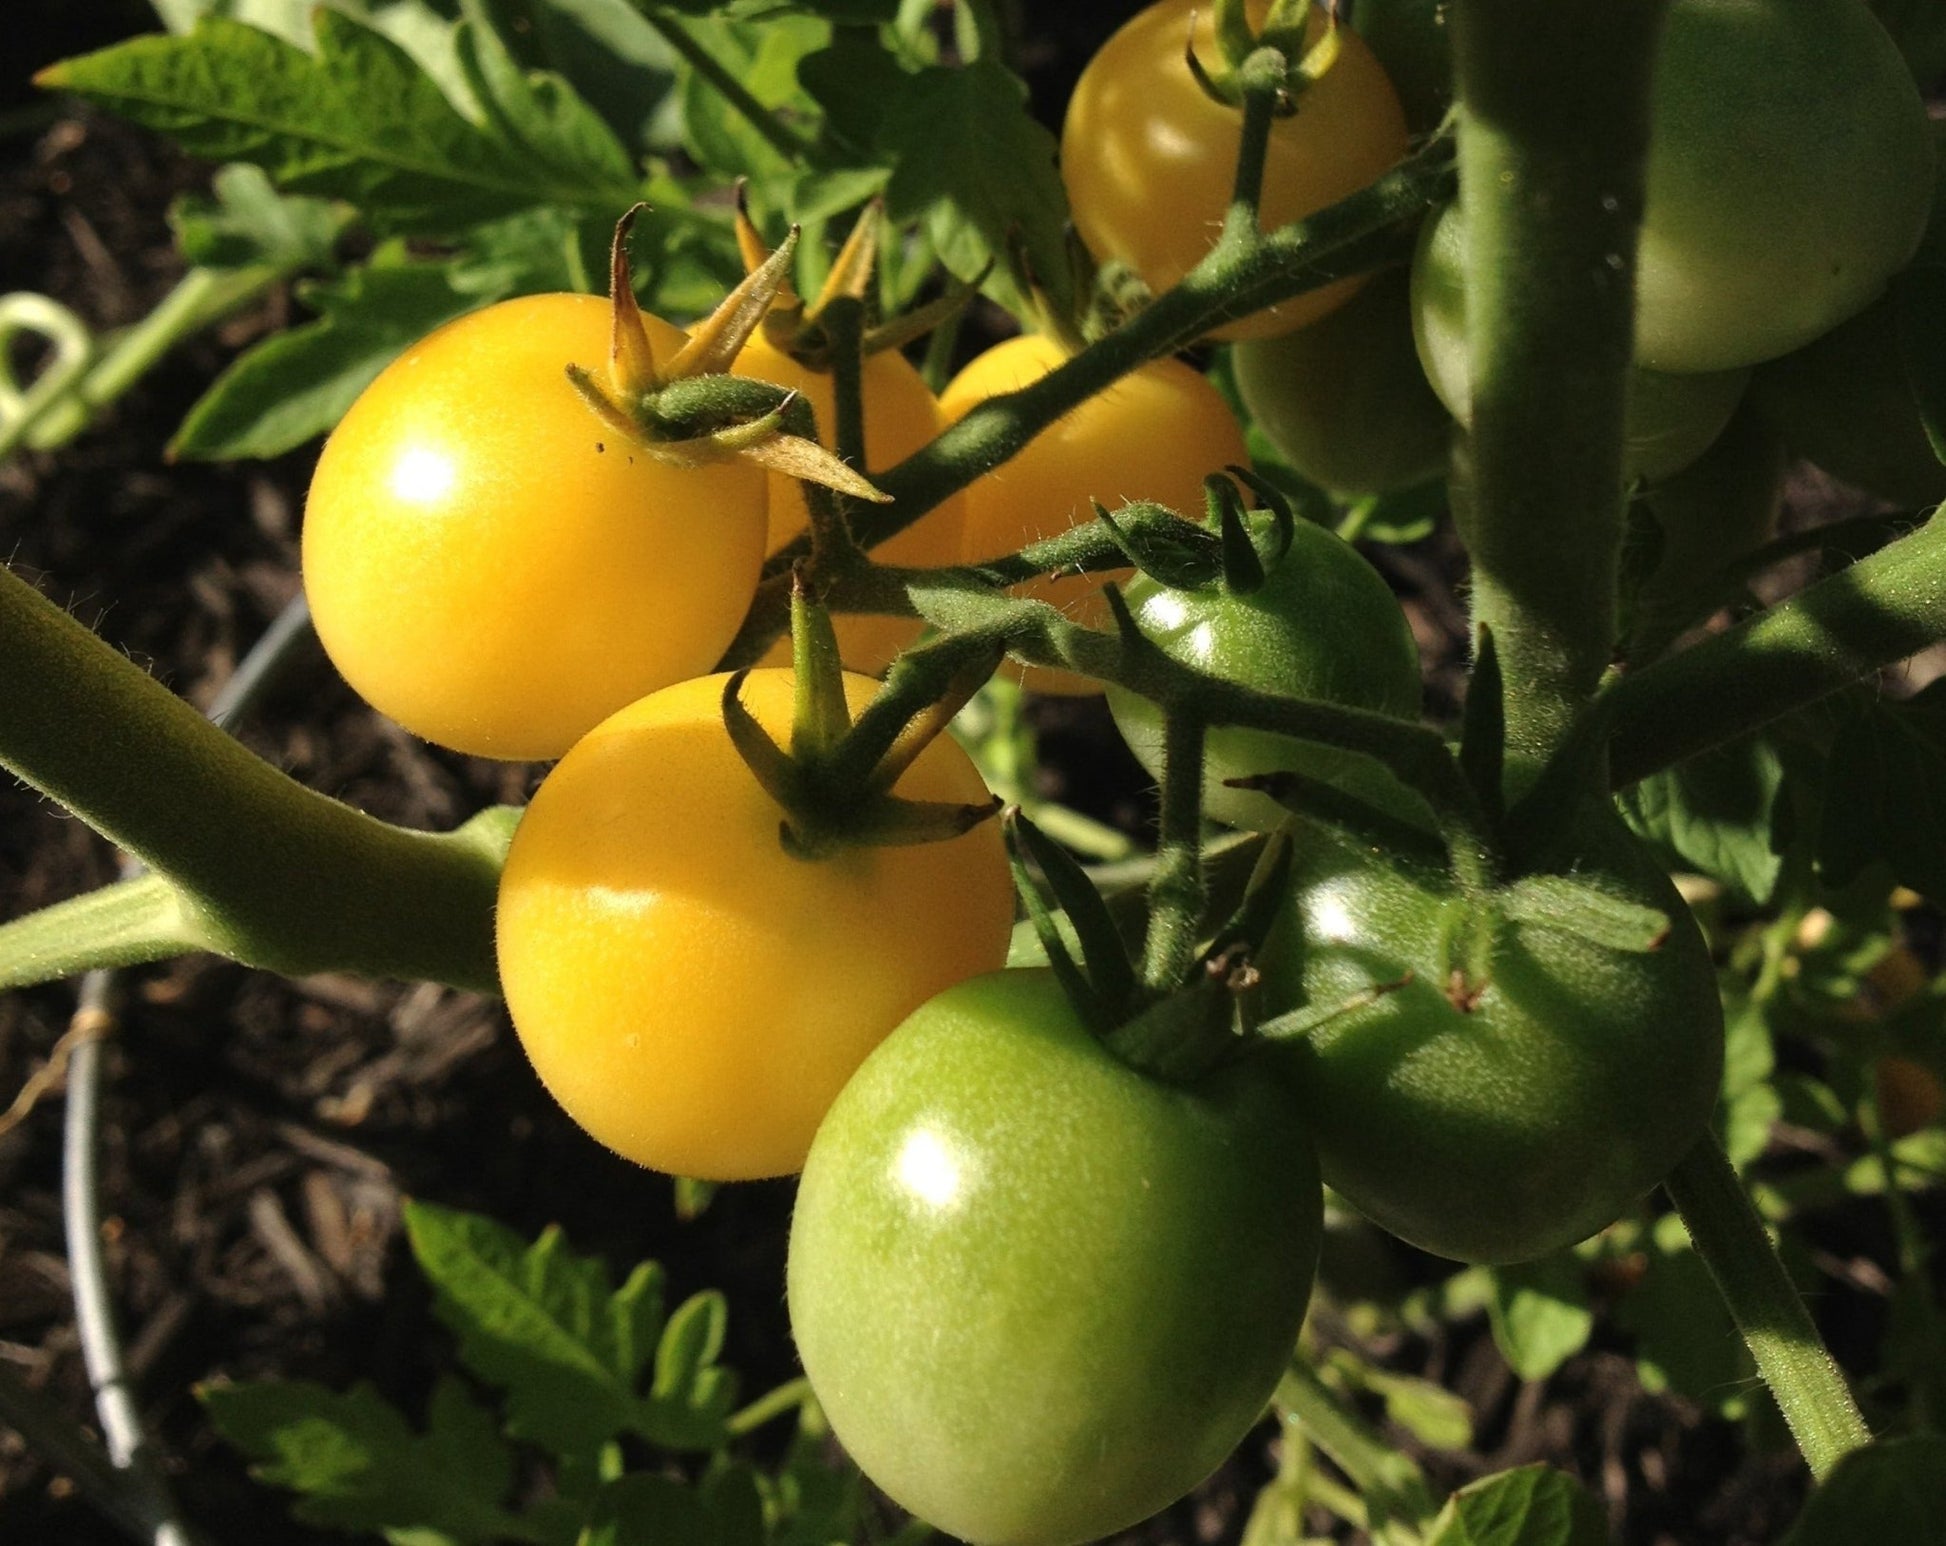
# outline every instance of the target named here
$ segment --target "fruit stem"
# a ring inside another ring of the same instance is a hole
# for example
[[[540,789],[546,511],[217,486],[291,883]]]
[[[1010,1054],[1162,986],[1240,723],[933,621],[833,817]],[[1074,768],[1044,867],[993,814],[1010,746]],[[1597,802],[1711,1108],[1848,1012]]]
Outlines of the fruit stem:
[[[1507,772],[1518,784],[1564,740],[1610,660],[1616,637],[1617,590],[1624,510],[1621,454],[1625,383],[1632,352],[1634,251],[1644,197],[1651,73],[1666,0],[1457,0],[1453,7],[1461,205],[1468,235],[1467,304],[1473,413],[1455,504],[1471,559],[1474,619],[1492,627],[1506,687]]]
[[[1274,121],[1278,95],[1285,78],[1287,63],[1282,54],[1272,48],[1255,48],[1237,71],[1236,82],[1241,95],[1241,128],[1232,199],[1225,217],[1222,241],[1245,242],[1259,234],[1259,211],[1269,137]]]
[[[1165,712],[1161,813],[1155,867],[1148,891],[1149,916],[1141,975],[1145,986],[1163,992],[1181,985],[1194,957],[1206,899],[1201,847],[1205,723],[1192,711],[1171,709]]]
[[[1663,1182],[1814,1476],[1822,1479],[1844,1455],[1871,1442],[1871,1435],[1839,1369],[1822,1344],[1812,1321],[1773,1247],[1758,1214],[1716,1138],[1707,1135]]]

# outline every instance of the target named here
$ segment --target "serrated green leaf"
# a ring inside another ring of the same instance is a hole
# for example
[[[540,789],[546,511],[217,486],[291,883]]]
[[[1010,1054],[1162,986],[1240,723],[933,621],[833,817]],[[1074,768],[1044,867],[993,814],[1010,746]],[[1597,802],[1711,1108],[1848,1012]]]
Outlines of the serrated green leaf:
[[[798,62],[829,43],[830,26],[813,16],[775,15],[761,22],[737,22],[716,15],[683,24],[693,43],[713,57],[786,131],[809,140],[815,137],[818,121],[817,104],[799,87]],[[795,159],[783,153],[702,75],[690,69],[681,75],[677,94],[684,127],[684,148],[698,165],[723,178],[746,176],[756,180],[799,169]]]
[[[1544,1380],[1586,1344],[1594,1319],[1579,1264],[1572,1257],[1559,1253],[1533,1262],[1493,1268],[1490,1272],[1493,1289],[1488,1305],[1490,1325],[1496,1343],[1512,1370],[1523,1380]]]
[[[647,1473],[633,1473],[611,1480],[596,1494],[577,1546],[701,1546],[714,1546],[710,1514],[698,1492],[673,1478]]]
[[[725,1421],[736,1403],[734,1372],[717,1365],[727,1328],[727,1302],[719,1291],[705,1291],[692,1296],[671,1314],[655,1350],[653,1383],[642,1433],[671,1448],[705,1449],[719,1447],[726,1437]]]
[[[1905,703],[1871,701],[1836,737],[1829,757],[1825,805],[1817,853],[1826,879],[1841,886],[1873,864],[1884,864],[1898,881],[1936,902],[1946,901],[1946,683],[1936,683]]]
[[[193,265],[218,268],[268,266],[289,272],[333,266],[335,244],[349,217],[349,212],[327,200],[279,195],[260,168],[242,163],[219,168],[213,180],[213,198],[186,195],[171,208],[169,219],[184,258]]]
[[[329,431],[377,374],[410,344],[443,323],[478,307],[480,299],[455,291],[450,270],[434,263],[355,269],[341,279],[307,288],[304,297],[323,311],[321,319],[271,336],[231,363],[190,411],[169,447],[171,456],[192,461],[277,456]]]
[[[558,1229],[549,1229],[530,1247],[494,1220],[414,1202],[406,1204],[406,1226],[414,1255],[436,1291],[435,1310],[459,1337],[461,1358],[476,1374],[506,1391],[509,1432],[565,1455],[582,1452],[640,1424],[644,1411],[635,1387],[659,1320],[659,1269],[638,1270],[619,1293],[611,1293],[606,1267],[598,1260],[572,1255]]]
[[[42,84],[68,90],[174,138],[192,152],[212,159],[256,163],[287,191],[349,200],[377,229],[446,234],[535,205],[575,204],[619,214],[638,193],[633,181],[596,175],[573,176],[469,122],[411,55],[376,30],[324,6],[315,11],[317,51],[314,55],[266,32],[212,16],[185,37],[144,37],[52,66],[38,77]]]
[[[538,165],[546,167],[570,184],[623,187],[633,182],[636,170],[627,151],[602,119],[557,73],[524,71],[493,27],[482,0],[461,0],[466,18],[454,32],[458,63],[494,134]]]
[[[302,1494],[293,1514],[303,1522],[341,1529],[436,1532],[456,1542],[534,1539],[524,1522],[499,1508],[513,1478],[512,1458],[490,1413],[477,1405],[457,1382],[446,1378],[434,1389],[426,1434],[415,1433],[399,1412],[366,1383],[342,1394],[306,1381],[203,1387],[199,1394],[217,1432],[255,1461],[259,1478]]]
[[[1878,1442],[1847,1455],[1812,1494],[1783,1546],[1946,1546],[1946,1506],[1942,1506],[1942,1478],[1946,1476],[1946,1434],[1924,1433]]]
[[[1464,1487],[1449,1499],[1427,1538],[1426,1546],[1608,1546],[1609,1538],[1602,1508],[1573,1478],[1540,1464],[1499,1473]]]
[[[1781,1113],[1781,1100],[1769,1081],[1775,1069],[1773,1037],[1765,1006],[1751,1001],[1741,987],[1726,988],[1724,1073],[1719,1093],[1716,1124],[1731,1162],[1740,1169],[1761,1155],[1768,1146],[1771,1130]]]
[[[710,1546],[766,1546],[767,1525],[763,1494],[758,1473],[746,1463],[726,1462],[713,1467],[702,1480],[699,1490],[710,1518]]]
[[[1762,906],[1773,893],[1781,868],[1781,794],[1785,778],[1785,759],[1775,740],[1759,733],[1644,778],[1618,795],[1617,804],[1631,828],[1682,866],[1715,879],[1745,901]]]
[[[879,128],[889,104],[903,91],[908,73],[873,33],[847,28],[834,32],[830,45],[802,56],[797,65],[798,84],[824,113],[826,134],[853,157],[868,154],[878,143]]]
[[[895,169],[886,189],[886,213],[896,223],[920,223],[945,266],[956,278],[970,282],[989,269],[988,291],[1016,307],[1024,303],[1009,279],[1005,259],[1008,242],[1018,240],[1058,314],[1071,314],[1074,301],[1065,234],[1069,206],[1055,164],[1055,138],[1027,112],[1025,85],[997,62],[983,59],[959,68],[933,67],[907,77],[879,123],[878,155]],[[949,154],[941,140],[946,125],[954,127]]]

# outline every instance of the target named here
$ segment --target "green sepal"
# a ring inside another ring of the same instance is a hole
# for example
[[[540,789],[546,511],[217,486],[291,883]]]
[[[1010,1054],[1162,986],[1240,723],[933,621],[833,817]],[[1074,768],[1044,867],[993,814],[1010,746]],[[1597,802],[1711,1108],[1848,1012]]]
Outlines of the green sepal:
[[[794,689],[791,752],[796,759],[827,756],[853,727],[846,698],[838,643],[828,609],[811,593],[802,564],[792,566],[791,631]]]
[[[1221,535],[1223,562],[1220,585],[1225,593],[1235,596],[1249,595],[1261,589],[1267,577],[1267,567],[1254,541],[1244,516],[1241,494],[1233,481],[1219,474],[1205,477],[1204,486],[1210,520]]]
[[[1259,1024],[1255,1030],[1265,1040],[1294,1040],[1303,1038],[1338,1017],[1364,1009],[1416,982],[1416,975],[1409,972],[1399,978],[1372,986],[1332,1005],[1305,1004]]]
[[[1055,914],[1030,869],[1022,829],[1033,830],[1030,821],[1015,807],[1002,814],[1002,828],[1015,887],[1050,968],[1078,1017],[1097,1035],[1104,1035],[1115,1022],[1067,946]]]
[[[1219,579],[1224,567],[1223,541],[1217,534],[1151,501],[1130,501],[1115,515],[1097,500],[1092,504],[1098,521],[1110,532],[1112,539],[1131,564],[1160,583],[1173,589],[1194,590]]]
[[[1059,844],[1048,838],[1035,823],[1016,810],[1010,818],[1011,840],[1039,870],[1058,909],[1066,914],[1075,932],[1081,955],[1080,965],[1100,1006],[1111,1022],[1125,1017],[1136,1005],[1140,990],[1134,966],[1122,937],[1100,893],[1081,865]]]
[[[1295,845],[1287,828],[1271,834],[1258,855],[1236,909],[1218,929],[1199,959],[1205,967],[1239,948],[1251,959],[1258,958],[1285,903],[1295,859]]]
[[[1527,875],[1502,888],[1495,897],[1502,917],[1518,924],[1558,929],[1603,947],[1625,953],[1650,953],[1662,947],[1671,932],[1672,921],[1666,912],[1616,897],[1590,881],[1568,874]]]
[[[1115,1026],[1101,1038],[1105,1046],[1121,1060],[1146,1075],[1171,1084],[1192,1084],[1251,1045],[1242,1032],[1240,997],[1255,975],[1239,971],[1235,961],[1225,956],[1196,971],[1185,986]]]
[[[1489,625],[1478,626],[1475,658],[1464,703],[1458,756],[1459,764],[1490,824],[1497,826],[1505,809],[1504,779],[1506,734],[1504,685],[1495,638]]]

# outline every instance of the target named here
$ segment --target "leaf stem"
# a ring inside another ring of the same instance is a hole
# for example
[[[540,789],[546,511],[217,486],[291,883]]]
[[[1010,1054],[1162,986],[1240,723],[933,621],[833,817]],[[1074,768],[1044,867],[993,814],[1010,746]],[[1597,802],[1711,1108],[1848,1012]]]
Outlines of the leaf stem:
[[[1201,845],[1205,726],[1197,713],[1172,709],[1165,714],[1160,830],[1148,893],[1149,921],[1144,946],[1142,978],[1145,987],[1164,992],[1181,985],[1193,959],[1206,897]]]
[[[1336,1463],[1364,1497],[1375,1528],[1384,1519],[1402,1518],[1419,1530],[1430,1524],[1438,1509],[1417,1465],[1349,1409],[1342,1399],[1324,1383],[1301,1350],[1284,1372],[1273,1399],[1281,1415],[1301,1426],[1304,1435]]]
[[[1713,1136],[1699,1142],[1663,1183],[1718,1287],[1814,1476],[1823,1478],[1846,1453],[1870,1443],[1871,1436],[1841,1374],[1825,1348],[1732,1166]]]

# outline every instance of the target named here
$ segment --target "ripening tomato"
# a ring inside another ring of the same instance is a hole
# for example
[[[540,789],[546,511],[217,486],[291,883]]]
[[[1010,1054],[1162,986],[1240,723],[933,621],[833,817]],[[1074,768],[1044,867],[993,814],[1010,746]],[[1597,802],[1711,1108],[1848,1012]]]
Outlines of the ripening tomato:
[[[1012,458],[966,489],[965,559],[975,562],[1000,556],[1094,518],[1091,499],[1113,510],[1126,501],[1151,500],[1193,519],[1204,513],[1203,478],[1249,458],[1236,418],[1208,379],[1176,360],[1157,360],[1137,369],[1055,421]],[[963,368],[942,394],[940,406],[951,423],[986,399],[1025,387],[1066,362],[1062,345],[1041,335],[1021,335],[990,348]],[[1019,588],[1021,593],[1060,607],[1081,624],[1106,626],[1107,616],[1097,577],[1049,576]],[[1024,685],[1039,691],[1077,694],[1101,691],[1100,684],[1073,673],[1028,669]]]
[[[912,365],[897,352],[877,352],[864,357],[861,381],[867,476],[888,469],[926,445],[946,424],[936,399]],[[733,368],[736,375],[772,382],[803,394],[815,413],[821,438],[828,447],[836,443],[835,383],[831,373],[811,369],[768,341],[759,329],[744,346]],[[914,567],[959,563],[964,525],[963,502],[956,495],[874,550],[873,558],[886,564]],[[856,614],[833,618],[845,667],[873,676],[882,673],[895,655],[918,635],[921,624],[911,618]],[[784,474],[770,474],[766,551],[774,551],[806,529],[808,517],[800,484]],[[789,643],[783,640],[766,659],[767,664],[789,664]]]
[[[787,1290],[793,1331],[810,1383],[845,1449],[890,1496],[937,1527],[984,1546],[1071,1546],[1134,1524],[1189,1491],[1222,1461],[1258,1419],[1292,1353],[1311,1285],[1321,1230],[1320,1188],[1307,1137],[1289,1115],[1289,1096],[1261,1060],[1240,1059],[1187,1086],[1165,1085],[1123,1064],[1085,1028],[1049,971],[1012,969],[967,981],[923,1005],[871,1056],[839,1096],[813,1143],[792,1219]]]
[[[1673,375],[1637,367],[1629,378],[1624,431],[1624,475],[1651,481],[1667,477],[1698,458],[1724,429],[1742,396],[1749,374],[1746,369],[1694,375]],[[1459,204],[1451,204],[1427,222],[1421,233],[1412,270],[1411,289],[1414,335],[1426,377],[1443,402],[1462,423],[1470,421],[1471,395],[1465,300],[1466,228]]]
[[[1009,868],[994,823],[924,846],[851,848],[817,860],[794,857],[779,842],[780,812],[731,745],[721,707],[726,677],[685,681],[634,703],[593,730],[548,775],[517,828],[500,884],[496,927],[500,974],[513,1023],[542,1083],[584,1128],[619,1154],[660,1170],[714,1180],[782,1175],[798,1170],[820,1117],[860,1060],[906,1015],[941,989],[1004,962],[1014,913]],[[927,746],[894,787],[900,797],[969,805],[988,795],[968,756],[944,737]],[[745,679],[742,701],[774,737],[787,737],[792,715],[792,673],[760,669]],[[855,711],[878,684],[850,675],[845,689]]]
[[[1659,948],[1635,952],[1596,942],[1561,918],[1495,918],[1473,982],[1455,982],[1457,943],[1475,923],[1448,886],[1410,879],[1316,830],[1305,832],[1287,906],[1261,959],[1267,1012],[1298,1004],[1340,1012],[1278,1047],[1289,1059],[1298,1115],[1313,1130],[1325,1181],[1369,1218],[1422,1249],[1464,1261],[1498,1263],[1535,1258],[1595,1233],[1660,1181],[1704,1133],[1715,1104],[1723,1057],[1722,1014],[1708,947],[1668,877],[1617,819],[1604,815],[1584,832],[1573,875],[1623,905],[1662,911],[1671,926]]]
[[[1157,294],[1173,286],[1208,253],[1221,228],[1232,195],[1242,112],[1205,95],[1184,59],[1190,41],[1205,62],[1217,59],[1212,8],[1205,0],[1161,0],[1136,14],[1105,42],[1083,70],[1068,106],[1061,136],[1061,169],[1078,231],[1097,259],[1123,261]],[[1340,28],[1338,56],[1323,76],[1304,90],[1294,113],[1274,121],[1267,147],[1259,218],[1266,231],[1302,218],[1368,186],[1403,157],[1409,144],[1404,115],[1390,82],[1362,38]],[[1220,339],[1267,337],[1304,325],[1348,300],[1360,282],[1353,277],[1301,294],[1215,330]],[[1315,43],[1327,24],[1323,7],[1313,8],[1306,38]],[[1252,20],[1260,26],[1266,6],[1253,3]]]
[[[766,484],[760,468],[733,463],[677,468],[601,421],[566,378],[568,364],[599,372],[608,356],[611,311],[606,298],[558,293],[509,300],[449,323],[406,351],[363,392],[326,443],[309,490],[302,539],[303,579],[318,633],[335,665],[366,700],[420,736],[467,753],[511,759],[556,758],[606,715],[650,691],[712,669],[748,610],[762,557]],[[685,335],[651,315],[643,319],[659,355],[674,354]]]

